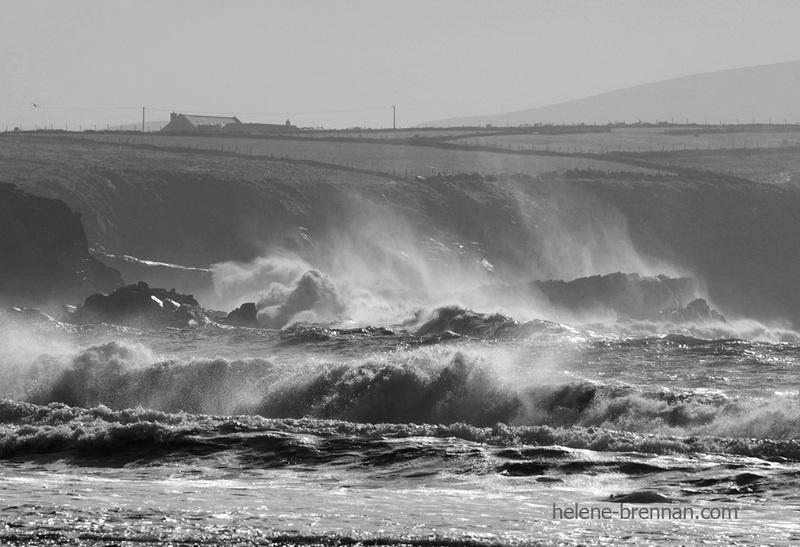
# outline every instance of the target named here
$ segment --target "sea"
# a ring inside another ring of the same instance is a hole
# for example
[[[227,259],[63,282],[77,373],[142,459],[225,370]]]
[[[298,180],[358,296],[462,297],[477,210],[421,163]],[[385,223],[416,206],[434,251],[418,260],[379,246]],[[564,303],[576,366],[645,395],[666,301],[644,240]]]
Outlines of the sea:
[[[452,305],[422,311],[410,319],[385,324],[299,323],[280,329],[236,327],[211,323],[184,328],[145,329],[101,324],[75,325],[55,320],[4,320],[0,336],[0,545],[460,545],[782,545],[800,541],[800,345],[789,331],[727,326],[559,322],[489,313]]]

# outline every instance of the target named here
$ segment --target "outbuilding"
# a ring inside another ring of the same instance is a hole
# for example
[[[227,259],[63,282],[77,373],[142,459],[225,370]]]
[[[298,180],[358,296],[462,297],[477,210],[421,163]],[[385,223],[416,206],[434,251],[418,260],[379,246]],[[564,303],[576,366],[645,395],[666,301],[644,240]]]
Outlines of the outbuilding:
[[[230,125],[239,125],[242,123],[235,116],[231,117],[211,116],[182,114],[174,112],[170,114],[170,122],[161,131],[174,133],[181,132],[210,131],[220,131]]]

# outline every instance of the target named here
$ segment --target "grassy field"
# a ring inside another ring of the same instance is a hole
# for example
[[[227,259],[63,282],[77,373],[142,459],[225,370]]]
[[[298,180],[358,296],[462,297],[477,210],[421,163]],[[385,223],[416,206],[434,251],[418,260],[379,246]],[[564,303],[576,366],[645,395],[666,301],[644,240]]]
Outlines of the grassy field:
[[[123,133],[27,133],[18,135],[18,139],[65,139],[121,145],[132,149],[153,147],[166,150],[222,153],[248,157],[276,159],[288,162],[313,163],[347,170],[386,175],[407,179],[463,173],[536,175],[548,172],[562,172],[573,169],[653,173],[673,170],[682,167],[731,175],[763,183],[800,185],[800,147],[800,133],[791,130],[759,132],[705,133],[666,133],[663,128],[627,128],[614,128],[609,133],[581,133],[553,135],[509,134],[499,130],[486,130],[484,136],[476,136],[474,128],[469,138],[447,138],[466,134],[459,130],[423,130],[419,139],[409,137],[412,130],[355,132],[328,131],[303,134],[302,138],[253,138]]]
[[[486,130],[468,128],[462,129],[408,128],[409,129],[384,130],[305,130],[300,134],[304,137],[330,139],[364,139],[383,140],[406,139],[452,139],[483,134],[490,135],[497,132],[497,130],[484,129]]]
[[[663,165],[665,169],[684,167],[726,174],[748,179],[757,182],[800,187],[800,148],[765,149],[754,149],[730,151],[699,151],[670,154],[641,154],[648,162]]]
[[[522,151],[534,150],[556,152],[601,154],[615,152],[634,152],[762,148],[770,148],[800,145],[800,128],[796,131],[745,133],[671,133],[662,128],[614,128],[608,133],[596,133],[549,135],[528,134],[488,135],[454,138],[451,143],[472,146],[483,146]]]
[[[152,134],[99,134],[86,133],[70,135],[74,139],[86,139],[115,144],[153,146],[163,148],[187,149],[237,153],[241,155],[312,161],[350,168],[379,172],[409,178],[416,176],[431,176],[439,173],[526,174],[534,176],[546,172],[562,171],[580,168],[607,171],[654,171],[616,161],[591,158],[520,154],[511,154],[501,151],[480,151],[451,148],[439,148],[425,144],[366,142],[338,142],[334,140],[292,139],[264,139],[193,136],[176,136]]]

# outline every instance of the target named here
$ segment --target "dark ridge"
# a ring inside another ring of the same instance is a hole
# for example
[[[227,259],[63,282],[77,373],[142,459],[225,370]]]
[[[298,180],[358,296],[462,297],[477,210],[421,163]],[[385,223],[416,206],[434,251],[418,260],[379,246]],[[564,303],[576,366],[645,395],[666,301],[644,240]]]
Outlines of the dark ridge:
[[[670,278],[664,275],[649,277],[643,277],[637,274],[624,274],[619,272],[602,276],[598,275],[567,281],[537,281],[533,283],[534,288],[546,296],[553,306],[577,312],[595,309],[607,309],[615,312],[618,316],[632,318],[657,314],[663,310],[683,306],[695,299],[696,283],[692,278]]]
[[[78,213],[74,213],[63,201],[31,195],[21,190],[14,184],[0,182],[0,299],[11,305],[33,306],[51,303],[76,303],[92,293],[109,291],[124,284],[118,271],[108,267],[90,255],[86,236]]]
[[[258,327],[257,312],[256,304],[252,302],[248,303],[245,303],[228,314],[221,322],[234,326],[254,327]]]
[[[160,288],[150,288],[144,281],[139,283],[122,287],[109,294],[94,294],[88,297],[83,304],[72,313],[66,314],[65,319],[71,322],[85,324],[96,324],[105,323],[143,328],[172,327],[183,327],[206,324],[211,321],[206,310],[202,308],[192,295],[179,294],[173,289],[168,291]]]

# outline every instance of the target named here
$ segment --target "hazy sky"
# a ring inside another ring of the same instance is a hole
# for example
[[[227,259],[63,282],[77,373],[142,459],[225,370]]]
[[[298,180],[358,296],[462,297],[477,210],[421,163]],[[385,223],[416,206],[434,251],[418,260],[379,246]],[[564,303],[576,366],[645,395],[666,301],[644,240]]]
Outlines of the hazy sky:
[[[244,121],[282,122],[289,118],[299,126],[347,127],[351,126],[392,127],[392,105],[396,105],[398,127],[441,118],[499,113],[552,104],[629,86],[698,73],[754,65],[800,60],[800,2],[789,0],[589,0],[585,1],[391,0],[247,0],[225,1],[144,0],[128,1],[0,0],[0,130],[20,124],[26,129],[44,125],[93,127],[141,121],[141,106],[146,106],[148,120],[167,120],[170,112],[235,114]]]

